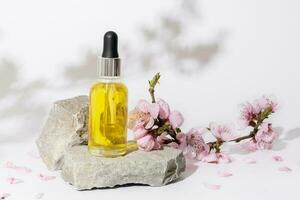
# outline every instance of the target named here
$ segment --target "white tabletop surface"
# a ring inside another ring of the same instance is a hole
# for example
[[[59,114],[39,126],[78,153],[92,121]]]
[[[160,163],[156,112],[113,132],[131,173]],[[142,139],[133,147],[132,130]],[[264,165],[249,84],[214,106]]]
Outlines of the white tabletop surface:
[[[139,98],[149,99],[147,91],[147,81],[157,70],[162,72],[162,80],[157,89],[157,96],[169,102],[171,107],[182,112],[185,119],[182,129],[186,131],[191,127],[206,126],[210,121],[225,122],[235,122],[238,117],[238,104],[259,97],[264,94],[276,95],[281,109],[270,119],[280,136],[273,149],[251,153],[244,152],[235,144],[226,145],[224,150],[232,156],[233,162],[229,164],[221,164],[189,163],[186,172],[181,180],[163,187],[132,186],[86,191],[77,191],[60,178],[60,172],[48,171],[42,161],[36,157],[37,151],[34,143],[46,119],[53,101],[82,94],[88,94],[92,79],[83,80],[79,78],[69,79],[62,74],[65,66],[81,64],[92,65],[86,61],[85,51],[98,48],[99,36],[107,29],[114,28],[129,41],[133,41],[132,33],[136,31],[139,24],[155,24],[160,19],[159,12],[170,16],[178,11],[172,12],[174,1],[133,1],[127,4],[122,1],[53,1],[42,4],[34,0],[18,1],[0,2],[0,70],[7,69],[1,72],[0,93],[0,194],[9,193],[8,199],[36,199],[36,195],[40,193],[44,194],[43,199],[66,199],[77,200],[89,199],[207,199],[211,200],[230,199],[299,199],[300,171],[299,147],[300,143],[300,81],[299,76],[300,28],[299,24],[300,12],[300,2],[295,0],[282,1],[278,0],[225,1],[209,0],[200,1],[201,21],[196,23],[187,17],[185,23],[198,31],[185,30],[191,39],[198,33],[204,43],[219,38],[219,51],[204,68],[192,74],[183,74],[165,60],[156,59],[157,65],[166,67],[153,69],[147,72],[140,70],[125,70],[125,80],[129,89],[129,107],[133,108]],[[23,173],[4,167],[7,162],[32,169],[32,173]],[[5,180],[10,177],[22,179],[22,183],[10,184]],[[53,180],[42,181],[38,174],[57,177]],[[137,64],[135,58],[124,62],[128,68]],[[224,171],[232,172],[232,177],[221,177],[217,174]],[[5,60],[12,60],[14,64],[2,69]],[[276,162],[271,159],[275,155],[281,156],[284,161]],[[220,185],[219,191],[208,188],[210,184]],[[290,172],[278,171],[282,167],[290,167]],[[256,160],[255,164],[246,163],[247,158]],[[143,53],[147,46],[136,49]],[[132,58],[132,54],[127,54],[122,57]],[[107,12],[117,6],[116,12]],[[170,38],[178,42],[183,38]],[[125,12],[120,19],[120,12]],[[236,134],[245,133],[237,130]]]

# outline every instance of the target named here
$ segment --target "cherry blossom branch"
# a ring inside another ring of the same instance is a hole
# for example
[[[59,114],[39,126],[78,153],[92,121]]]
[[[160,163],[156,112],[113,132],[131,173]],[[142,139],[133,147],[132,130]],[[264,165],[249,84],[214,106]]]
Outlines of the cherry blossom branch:
[[[208,142],[207,144],[210,148],[210,150],[215,149],[217,153],[219,153],[221,149],[220,150],[221,145],[223,145],[225,143],[231,142],[235,142],[237,143],[244,140],[253,138],[253,140],[258,130],[257,129],[255,133],[253,129],[249,135],[243,136],[227,141],[221,141],[217,140],[213,142]]]
[[[266,119],[273,113],[272,111],[272,107],[268,107],[262,112],[252,117],[255,119],[257,118],[257,120],[252,120],[249,123],[249,125],[253,127],[253,130],[248,134],[250,135],[243,136],[230,140],[227,141],[217,140],[216,141],[207,143],[208,146],[209,144],[210,150],[215,149],[217,153],[220,152],[220,147],[225,143],[231,142],[235,142],[237,143],[241,141],[249,139],[253,139],[255,142],[255,137],[259,129],[259,128],[265,119]],[[206,128],[209,130],[210,132],[210,128]]]
[[[239,137],[231,140],[225,141],[221,139],[219,139],[215,140],[217,141],[205,143],[209,146],[210,150],[210,151],[214,149],[218,154],[221,150],[221,146],[225,143],[234,142],[238,143],[244,140],[251,139],[255,141],[255,136],[259,130],[259,126],[262,124],[265,119],[269,117],[269,115],[273,113],[272,110],[272,106],[269,106],[271,107],[267,108],[262,112],[251,117],[254,119],[249,122],[249,126],[253,127],[253,129],[248,135]],[[169,124],[164,121],[160,119],[158,119],[156,124],[159,128],[155,130],[151,131],[155,135],[160,136],[163,132],[167,132],[171,138],[165,139],[164,144],[168,144],[174,142],[178,144],[178,146],[181,142],[177,139],[177,133],[181,133],[181,130],[174,130]],[[160,73],[156,73],[152,80],[149,80],[149,88],[148,90],[150,94],[152,101],[152,103],[156,103],[155,96],[155,87],[159,81],[160,77]],[[208,131],[211,131],[210,128],[207,128]]]
[[[233,142],[237,143],[243,141],[248,140],[245,144],[249,150],[268,149],[272,149],[272,144],[277,135],[272,128],[272,124],[265,120],[278,109],[278,103],[269,97],[265,96],[255,100],[251,103],[247,102],[241,104],[240,117],[239,119],[243,127],[251,127],[252,129],[248,135],[238,137],[234,137],[233,133],[234,129],[228,124],[219,124],[213,122],[209,124],[209,128],[193,128],[186,132],[181,131],[180,127],[183,123],[183,116],[179,111],[171,110],[167,102],[161,99],[155,99],[155,88],[161,78],[158,72],[152,79],[148,81],[149,86],[148,90],[151,97],[151,104],[146,100],[141,99],[133,110],[129,112],[128,121],[128,128],[134,132],[139,149],[146,151],[161,149],[166,144],[172,147],[181,149],[187,158],[199,160],[206,162],[216,163],[223,162],[227,163],[231,161],[229,156],[221,150],[222,145],[226,143]],[[211,142],[205,142],[203,135],[208,130],[214,136],[216,140]]]
[[[229,142],[236,142],[237,143],[244,140],[249,139],[254,137],[256,133],[252,133],[252,131],[250,134],[245,136],[239,137],[235,139],[228,141]]]
[[[178,144],[180,144],[180,140],[179,142],[176,137],[177,132],[180,132],[181,130],[179,128],[175,130],[173,130],[170,124],[165,121],[161,119],[157,119],[155,125],[156,125],[160,128],[156,129],[153,129],[155,130],[151,131],[154,135],[158,136],[162,134],[163,132],[167,132],[172,138],[173,139],[165,139],[164,143],[167,144],[174,142],[175,142]],[[149,89],[148,90],[150,94],[152,102],[152,103],[156,103],[155,94],[155,88],[158,83],[161,76],[159,72],[157,73],[156,73],[152,79],[148,81],[149,85]]]

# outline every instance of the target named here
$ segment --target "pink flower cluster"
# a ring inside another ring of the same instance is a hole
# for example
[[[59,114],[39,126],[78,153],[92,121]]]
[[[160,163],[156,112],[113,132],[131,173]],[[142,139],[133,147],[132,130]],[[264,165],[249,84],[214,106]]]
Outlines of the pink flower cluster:
[[[247,102],[241,106],[241,111],[240,120],[245,128],[249,126],[253,128],[252,132],[247,136],[237,137],[233,135],[234,128],[233,125],[227,124],[219,124],[212,121],[207,128],[192,129],[186,133],[182,132],[179,128],[183,122],[183,117],[179,111],[171,111],[168,103],[161,99],[154,103],[150,103],[145,100],[140,100],[135,108],[129,114],[128,128],[134,131],[134,135],[139,148],[145,151],[160,149],[165,143],[175,148],[181,149],[187,158],[210,163],[226,163],[231,162],[231,158],[228,155],[221,151],[221,146],[227,142],[239,142],[246,139],[249,140],[244,145],[248,150],[267,149],[272,148],[272,144],[278,135],[273,131],[271,123],[265,121],[267,118],[278,109],[278,104],[269,97],[264,96],[261,98],[256,100],[251,103]],[[215,141],[206,143],[202,135],[208,131],[215,139]]]
[[[214,122],[212,122],[209,124],[209,128],[214,137],[219,141],[225,142],[228,141],[233,140],[235,138],[232,133],[234,129],[232,124],[218,124]]]
[[[218,153],[211,151],[209,146],[204,140],[202,136],[204,133],[208,131],[207,128],[194,129],[193,127],[187,134],[181,133],[176,134],[176,139],[181,143],[179,144],[178,144],[174,142],[169,145],[173,146],[174,148],[178,148],[182,150],[184,154],[188,159],[197,160],[210,163],[227,163],[231,162],[231,161],[230,157],[226,154],[222,152],[218,152]],[[212,131],[211,131],[216,138],[220,141],[223,141],[223,137],[227,139],[232,137],[231,130],[228,126],[224,125],[219,125],[215,123],[211,123],[212,127],[213,127]]]
[[[240,123],[243,128],[250,126],[254,127],[257,126],[258,130],[254,137],[249,141],[244,144],[244,148],[248,150],[252,151],[260,149],[272,149],[272,144],[278,135],[273,131],[272,124],[268,122],[262,121],[258,121],[265,118],[271,113],[273,113],[278,110],[278,103],[269,97],[264,96],[259,99],[254,100],[252,104],[248,102],[241,105],[241,110]],[[265,112],[270,112],[266,114]],[[266,116],[263,116],[264,113]]]
[[[134,110],[129,113],[129,117],[128,128],[134,131],[135,135],[135,138],[140,149],[147,151],[151,151],[153,149],[160,149],[164,141],[164,134],[158,137],[154,134],[154,130],[159,128],[158,124],[163,122],[164,123],[168,123],[174,130],[182,125],[183,121],[183,116],[177,111],[171,111],[169,106],[164,100],[160,99],[155,103],[150,103],[145,100],[140,100]]]
[[[274,141],[277,137],[277,135],[272,128],[272,127],[271,123],[265,122],[263,122],[259,127],[259,128],[254,138],[253,138],[249,141],[243,144],[244,148],[250,151],[253,151],[261,149],[261,150],[266,149],[271,149]]]
[[[184,154],[187,158],[192,159],[201,160],[209,154],[210,147],[209,149],[209,147],[205,142],[202,136],[202,134],[207,130],[203,129],[191,129],[187,134],[181,133],[176,134],[176,138],[179,142],[179,144],[178,144],[174,142],[169,145],[173,146],[174,148],[178,148],[182,150]]]
[[[257,119],[257,116],[268,109],[269,109],[274,113],[277,109],[278,111],[278,103],[270,98],[270,97],[263,96],[259,99],[257,99],[252,102],[254,103],[251,103],[247,102],[241,105],[240,125],[241,125],[242,128],[247,128],[245,127],[250,126],[253,121]]]

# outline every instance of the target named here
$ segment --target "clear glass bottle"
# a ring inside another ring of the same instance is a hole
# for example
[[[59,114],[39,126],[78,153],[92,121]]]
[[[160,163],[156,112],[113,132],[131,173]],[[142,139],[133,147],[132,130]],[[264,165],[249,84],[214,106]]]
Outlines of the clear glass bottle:
[[[104,39],[104,48],[102,56],[98,60],[98,71],[99,77],[98,82],[91,87],[90,93],[89,116],[89,133],[88,148],[90,153],[97,156],[112,157],[123,155],[126,153],[127,139],[127,115],[128,93],[127,87],[122,82],[120,76],[120,61],[117,50],[117,34],[111,31],[105,34]]]

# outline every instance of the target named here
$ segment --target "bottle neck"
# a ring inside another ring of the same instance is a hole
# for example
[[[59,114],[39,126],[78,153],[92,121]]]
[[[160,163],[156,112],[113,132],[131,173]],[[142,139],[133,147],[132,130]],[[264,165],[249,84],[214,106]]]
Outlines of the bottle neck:
[[[98,76],[98,80],[99,82],[110,83],[117,83],[122,82],[121,76],[100,76],[99,78]]]
[[[108,78],[115,77],[119,77],[121,73],[120,68],[121,62],[120,58],[104,58],[99,56],[97,60],[98,76],[99,77],[110,77]]]

